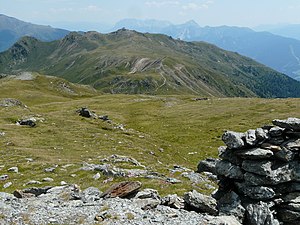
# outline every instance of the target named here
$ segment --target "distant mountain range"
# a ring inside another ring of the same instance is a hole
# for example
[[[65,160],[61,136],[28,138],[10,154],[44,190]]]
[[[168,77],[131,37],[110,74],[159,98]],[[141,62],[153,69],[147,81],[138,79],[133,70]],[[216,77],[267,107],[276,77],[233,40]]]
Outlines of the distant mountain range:
[[[140,93],[153,94],[193,94],[204,96],[280,97],[300,97],[300,82],[294,80],[267,67],[239,54],[223,50],[213,45],[202,42],[188,42],[177,40],[162,34],[146,34],[124,29],[107,34],[102,34],[95,32],[80,33],[72,32],[60,40],[49,42],[43,42],[31,37],[24,37],[16,43],[8,50],[0,54],[0,73],[8,73],[24,71],[35,71],[44,74],[62,77],[70,81],[83,84],[89,84],[103,92],[112,93],[125,93],[136,94]]]
[[[283,73],[297,80],[300,80],[300,40],[280,36],[265,32],[256,32],[248,28],[223,26],[217,27],[201,27],[194,21],[189,21],[183,24],[175,25],[167,21],[151,20],[124,19],[118,22],[113,28],[109,29],[111,32],[123,28],[134,30],[141,32],[159,33],[168,35],[174,38],[189,41],[205,41],[214,44],[223,49],[236,52],[249,57],[278,71]],[[56,29],[49,26],[42,26],[24,22],[11,17],[0,14],[0,51],[6,50],[22,36],[31,36],[43,41],[48,41],[57,40],[64,37],[69,31],[61,29]],[[285,31],[289,33],[293,31],[295,36],[300,35],[296,25],[281,27],[281,35]],[[276,31],[275,27],[269,27],[269,30]],[[97,23],[92,26],[97,26]]]
[[[256,32],[248,28],[223,26],[217,27],[201,27],[194,21],[190,21],[184,24],[178,25],[174,25],[165,21],[145,20],[127,19],[117,23],[114,29],[119,29],[123,27],[143,32],[160,33],[172,36],[172,37],[187,41],[205,41],[214,44],[223,49],[236,52],[249,57],[274,69],[290,76],[295,79],[300,80],[300,41],[290,38],[283,37],[266,32]]]
[[[10,47],[20,38],[24,36],[31,36],[44,41],[50,41],[59,39],[64,37],[69,31],[61,29],[56,29],[49,26],[36,25],[29,23],[1,14],[0,15],[0,51],[4,51]]]
[[[255,31],[267,31],[274,34],[290,38],[294,38],[295,39],[300,40],[300,24],[280,24],[278,25],[262,25],[254,28]]]

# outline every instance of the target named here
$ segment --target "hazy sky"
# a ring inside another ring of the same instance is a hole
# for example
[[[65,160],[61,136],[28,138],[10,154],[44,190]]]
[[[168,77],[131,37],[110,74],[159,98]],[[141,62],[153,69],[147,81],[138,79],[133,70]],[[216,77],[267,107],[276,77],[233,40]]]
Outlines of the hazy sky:
[[[185,22],[189,20],[194,20],[202,26],[208,25],[213,26],[219,25],[254,26],[262,24],[295,23],[300,24],[300,0],[173,0],[78,0],[0,0],[0,13],[33,23],[54,25],[63,24],[77,24],[98,23],[107,23],[112,24],[124,18],[152,19],[167,20],[177,24]]]

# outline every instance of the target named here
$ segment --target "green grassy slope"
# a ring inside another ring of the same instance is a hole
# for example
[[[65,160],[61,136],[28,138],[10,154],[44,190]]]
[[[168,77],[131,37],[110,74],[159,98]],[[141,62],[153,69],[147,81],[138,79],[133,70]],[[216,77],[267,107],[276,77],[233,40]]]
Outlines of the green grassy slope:
[[[92,177],[95,172],[78,170],[83,162],[100,163],[100,159],[116,154],[134,157],[151,170],[183,180],[182,184],[170,184],[158,180],[142,179],[144,187],[157,188],[163,194],[176,192],[180,194],[192,188],[202,191],[207,191],[205,187],[194,186],[186,180],[175,174],[171,174],[169,170],[175,165],[181,165],[195,170],[199,160],[212,156],[217,157],[217,147],[222,145],[220,138],[224,130],[244,131],[266,124],[270,124],[271,120],[276,118],[299,117],[300,99],[269,99],[247,98],[212,98],[206,101],[194,101],[195,95],[154,96],[148,95],[120,95],[100,94],[89,88],[70,84],[57,78],[38,76],[33,80],[18,80],[10,78],[0,79],[0,98],[17,98],[29,107],[25,108],[19,106],[11,107],[0,107],[0,131],[5,132],[5,136],[0,137],[0,174],[8,174],[13,185],[7,190],[11,191],[17,188],[23,188],[23,184],[31,180],[40,180],[45,177],[51,177],[55,180],[51,185],[59,184],[63,180],[69,183],[77,183],[83,188],[93,185],[103,189],[110,185],[101,182],[108,177],[103,176],[96,182]],[[74,110],[86,106],[100,115],[108,115],[113,124],[94,119],[82,118]],[[15,120],[30,116],[44,119],[34,128],[25,127],[15,125]],[[53,173],[45,173],[44,169],[54,165],[58,164],[58,169]],[[16,174],[7,172],[8,167],[19,166],[20,173]],[[124,124],[125,130],[113,128],[117,124]],[[2,181],[0,185],[0,191],[4,190]],[[27,162],[27,158],[32,158],[34,162]],[[63,168],[68,164],[74,164],[69,167]],[[70,177],[74,173],[77,177]],[[112,182],[118,182],[121,178]]]
[[[85,84],[91,84],[96,88],[108,93],[153,94],[195,94],[208,96],[275,97],[300,97],[300,83],[286,76],[268,68],[250,59],[231,52],[225,51],[206,43],[192,43],[175,40],[165,35],[153,34],[144,34],[124,29],[105,35],[94,32],[82,34],[72,32],[62,40],[49,43],[44,43],[32,38],[25,37],[8,50],[0,55],[0,72],[7,73],[14,71],[37,71],[41,73],[62,77],[70,81]]]

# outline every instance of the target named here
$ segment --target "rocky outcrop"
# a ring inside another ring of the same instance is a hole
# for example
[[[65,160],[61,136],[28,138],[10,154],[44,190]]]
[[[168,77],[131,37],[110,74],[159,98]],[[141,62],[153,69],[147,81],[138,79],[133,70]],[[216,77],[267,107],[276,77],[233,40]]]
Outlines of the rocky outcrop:
[[[0,99],[0,107],[13,107],[17,106],[26,108],[27,106],[25,105],[20,101],[16,99],[10,98],[6,98],[4,99]]]
[[[90,187],[81,191],[77,185],[62,186],[39,188],[34,188],[21,190],[14,192],[15,196],[11,194],[0,192],[0,224],[32,224],[36,225],[51,224],[99,224],[121,224],[128,225],[135,224],[139,225],[162,224],[167,225],[180,224],[191,225],[198,224],[221,225],[241,225],[233,216],[213,216],[183,209],[185,201],[176,195],[168,196],[161,198],[156,190],[150,189],[139,190],[136,195],[124,198],[110,198],[113,196],[104,195],[95,187]],[[199,193],[194,192],[187,194],[189,198],[194,195],[191,200],[192,204],[202,204],[197,200]]]
[[[290,118],[286,120],[273,120],[274,126],[267,126],[253,130],[249,130],[244,133],[240,133],[229,131],[225,132],[222,138],[227,146],[219,149],[219,155],[222,160],[216,164],[216,170],[219,180],[219,188],[215,195],[218,205],[219,213],[223,215],[234,215],[242,224],[257,225],[298,224],[300,220],[300,143],[299,135],[300,125],[300,119],[294,118]]]

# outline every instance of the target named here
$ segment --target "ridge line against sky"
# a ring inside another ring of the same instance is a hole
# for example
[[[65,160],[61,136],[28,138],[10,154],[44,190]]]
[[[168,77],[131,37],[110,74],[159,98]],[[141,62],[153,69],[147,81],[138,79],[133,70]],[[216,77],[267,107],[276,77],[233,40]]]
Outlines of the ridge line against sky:
[[[33,23],[55,26],[62,25],[68,26],[75,25],[80,26],[96,24],[111,25],[125,18],[147,19],[166,20],[176,24],[183,23],[190,20],[194,20],[201,26],[216,26],[223,25],[253,27],[264,24],[300,24],[300,0],[173,0],[84,0],[86,1],[78,0],[0,0],[0,13]],[[67,29],[69,27],[61,27]]]

